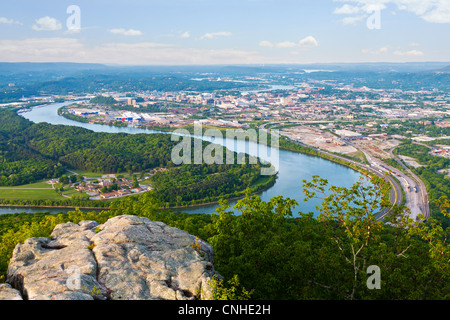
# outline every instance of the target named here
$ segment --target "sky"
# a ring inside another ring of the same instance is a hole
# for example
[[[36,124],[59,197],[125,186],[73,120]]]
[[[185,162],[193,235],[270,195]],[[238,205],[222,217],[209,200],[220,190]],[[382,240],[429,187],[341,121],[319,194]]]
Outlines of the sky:
[[[130,65],[189,65],[232,64],[292,64],[358,62],[403,62],[450,61],[450,0],[224,0],[38,0],[16,0],[0,2],[0,62],[70,62]]]

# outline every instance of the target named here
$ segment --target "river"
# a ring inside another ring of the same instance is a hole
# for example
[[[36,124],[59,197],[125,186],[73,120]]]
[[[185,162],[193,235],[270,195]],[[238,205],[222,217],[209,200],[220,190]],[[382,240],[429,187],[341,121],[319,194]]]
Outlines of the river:
[[[276,196],[280,195],[296,200],[300,205],[294,209],[294,215],[297,215],[299,211],[306,213],[311,212],[317,213],[316,205],[320,204],[320,199],[315,199],[305,203],[302,191],[302,179],[310,180],[313,175],[319,175],[329,181],[330,185],[334,185],[344,187],[349,187],[360,178],[360,173],[346,167],[321,158],[284,150],[279,150],[279,169],[277,181],[272,187],[260,194],[262,200],[267,201]],[[46,122],[55,125],[69,125],[82,127],[96,132],[119,133],[121,132],[131,134],[146,133],[150,134],[161,133],[160,131],[150,130],[140,128],[122,127],[116,127],[96,124],[82,123],[67,119],[57,114],[58,109],[68,103],[57,103],[33,108],[31,111],[20,114],[24,117],[36,123]],[[252,155],[257,155],[258,146],[256,143],[240,141],[230,145],[235,147],[234,151],[238,151],[245,147],[246,152]],[[191,213],[213,213],[218,205],[210,205],[206,206],[184,209],[179,211]],[[0,214],[22,211],[24,210],[0,207]],[[26,212],[43,212],[50,211],[45,208],[27,208]],[[225,138],[224,141],[214,141],[215,143],[230,146],[229,142]],[[211,141],[208,137],[202,137],[206,140]],[[231,206],[237,201],[230,201]]]

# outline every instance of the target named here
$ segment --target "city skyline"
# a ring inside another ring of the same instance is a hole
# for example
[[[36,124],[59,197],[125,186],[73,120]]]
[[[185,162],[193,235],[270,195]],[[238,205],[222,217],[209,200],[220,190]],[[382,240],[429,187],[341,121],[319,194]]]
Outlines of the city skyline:
[[[208,0],[184,1],[180,0],[160,1],[76,1],[42,1],[38,4],[29,0],[20,0],[13,3],[1,3],[0,8],[0,62],[70,62],[130,65],[198,65],[221,64],[294,64],[362,62],[409,62],[450,61],[450,44],[446,40],[450,31],[450,2],[442,0],[413,1],[401,0],[326,0],[316,1],[270,0],[216,1]]]

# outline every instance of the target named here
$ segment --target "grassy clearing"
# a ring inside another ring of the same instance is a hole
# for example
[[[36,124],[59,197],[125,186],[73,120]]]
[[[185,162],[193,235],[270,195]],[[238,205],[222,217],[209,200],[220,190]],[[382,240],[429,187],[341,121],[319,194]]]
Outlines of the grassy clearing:
[[[366,163],[367,163],[367,160],[363,152],[359,151],[355,152],[349,153],[347,155],[353,158],[358,159]]]
[[[28,188],[39,189],[52,189],[52,185],[51,184],[47,184],[45,181],[41,181],[43,182],[39,182],[25,185],[6,187],[0,187],[0,190],[5,189],[24,189]]]
[[[11,200],[61,200],[66,199],[58,194],[52,189],[19,189],[17,188],[5,189],[1,188],[0,191],[0,199]]]
[[[65,198],[56,193],[52,187],[53,186],[43,181],[34,183],[25,185],[9,187],[0,187],[0,199],[11,200],[61,200]]]
[[[87,171],[77,170],[78,175],[88,178],[101,178],[103,174],[99,173],[95,173]],[[72,175],[74,173],[70,173],[69,171],[68,175]]]

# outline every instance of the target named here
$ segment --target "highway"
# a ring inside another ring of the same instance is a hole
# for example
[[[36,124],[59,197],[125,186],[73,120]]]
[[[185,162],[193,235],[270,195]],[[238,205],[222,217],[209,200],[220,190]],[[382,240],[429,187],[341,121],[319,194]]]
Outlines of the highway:
[[[420,215],[424,216],[426,221],[430,216],[430,212],[428,196],[424,183],[401,161],[392,153],[392,150],[389,151],[392,158],[400,164],[407,174],[399,170],[388,165],[381,160],[373,156],[362,148],[349,141],[344,141],[349,145],[364,153],[369,165],[364,164],[312,147],[309,147],[323,154],[354,164],[375,174],[389,181],[392,187],[390,199],[393,206],[403,204],[403,189],[405,196],[405,205],[410,211],[410,218],[417,220]],[[390,207],[380,212],[377,218],[382,219],[390,212]],[[293,140],[286,136],[290,140],[306,147],[306,145],[298,141]],[[265,131],[267,123],[259,127]],[[432,147],[423,144],[416,143],[430,148]],[[282,124],[281,121],[276,124]],[[391,174],[397,178],[394,179]]]
[[[390,150],[390,154],[394,160],[401,165],[404,170],[409,174],[409,176],[402,173],[403,176],[407,177],[407,180],[410,185],[414,184],[417,188],[417,193],[415,189],[408,192],[405,190],[406,196],[407,194],[406,201],[407,199],[406,205],[411,211],[411,218],[417,219],[417,218],[421,213],[427,220],[430,216],[430,212],[428,195],[424,184],[420,178],[416,175],[399,159],[392,153],[392,150]],[[398,172],[400,171],[396,170]]]
[[[406,174],[399,170],[390,166],[379,159],[371,155],[365,150],[349,142],[348,143],[362,152],[363,152],[371,166],[376,169],[385,173],[392,173],[400,183],[405,193],[405,205],[410,209],[410,218],[417,220],[420,215],[423,215],[427,220],[430,215],[429,203],[425,185],[423,183],[419,178],[392,153],[390,149],[390,154],[394,160],[396,160],[404,169],[409,174]]]
[[[389,174],[389,170],[384,169],[384,168],[377,165],[372,157],[368,158],[366,153],[362,149],[361,151],[365,154],[368,161],[370,165],[363,164],[359,162],[351,160],[347,158],[341,157],[331,154],[324,152],[327,154],[354,164],[371,172],[388,181],[391,185],[390,200],[392,207],[390,208],[386,208],[377,215],[377,220],[383,220],[385,216],[389,214],[392,208],[396,205],[400,206],[403,202],[403,197],[402,188],[394,178]],[[360,150],[359,147],[355,149]]]
[[[385,216],[389,214],[391,210],[393,206],[397,205],[401,205],[403,201],[403,195],[401,186],[397,182],[389,173],[389,171],[375,165],[368,159],[370,166],[347,158],[338,156],[321,150],[316,150],[322,153],[330,156],[356,165],[388,181],[392,186],[390,194],[390,200],[392,207],[390,208],[386,208],[377,214],[377,220],[383,220]]]
[[[346,162],[351,163],[376,175],[388,181],[392,185],[390,196],[390,200],[392,207],[386,208],[377,214],[377,220],[383,220],[385,216],[389,214],[391,210],[393,206],[397,205],[401,205],[403,201],[403,195],[401,186],[398,183],[389,173],[388,170],[373,165],[368,158],[370,164],[372,165],[367,165],[360,162],[356,161],[343,157],[312,147],[310,148],[316,151],[329,156]],[[299,145],[306,146],[306,145],[298,141],[293,140],[288,137],[285,137]]]

